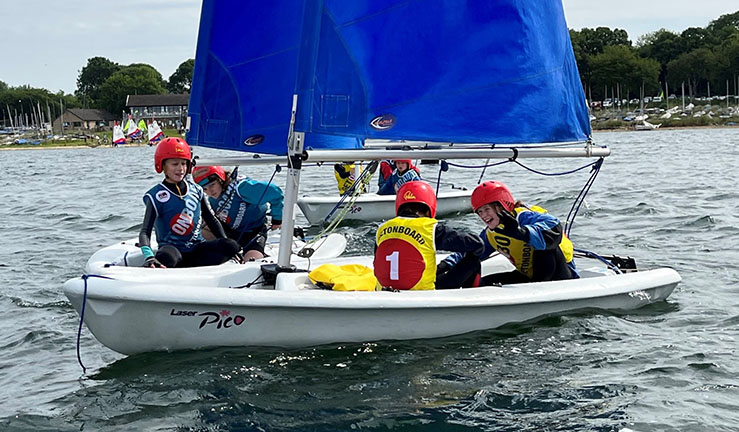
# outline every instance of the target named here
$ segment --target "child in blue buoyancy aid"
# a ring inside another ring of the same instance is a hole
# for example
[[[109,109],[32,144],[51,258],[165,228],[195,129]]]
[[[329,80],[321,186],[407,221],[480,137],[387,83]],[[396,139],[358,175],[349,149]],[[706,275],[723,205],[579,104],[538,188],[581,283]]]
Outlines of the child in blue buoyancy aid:
[[[396,194],[400,187],[408,182],[421,180],[417,168],[412,166],[412,160],[394,160],[395,168],[390,176],[380,187],[377,193],[380,195],[389,195]],[[383,174],[381,166],[381,178]]]
[[[484,260],[496,251],[506,256],[516,268],[512,272],[493,274],[482,278],[480,285],[505,284],[571,279],[579,277],[573,259],[573,244],[564,234],[559,219],[547,213],[544,209],[534,206],[529,208],[515,202],[507,186],[497,181],[488,181],[479,185],[473,192],[471,199],[472,206],[477,215],[488,226],[479,234],[485,245],[484,253],[478,257]],[[445,259],[448,265],[455,269],[460,256],[452,255]]]
[[[151,188],[143,197],[146,208],[144,220],[139,235],[139,245],[145,258],[144,266],[155,268],[190,267],[222,264],[236,255],[239,249],[236,242],[227,238],[222,227],[213,213],[201,187],[185,178],[191,169],[191,152],[189,146],[183,139],[171,137],[163,140],[159,143],[155,152],[155,168],[158,173],[164,173],[165,177],[161,183]],[[201,234],[201,218],[218,238],[211,241],[205,241]],[[150,243],[152,228],[156,232],[158,247],[156,254],[151,250]]]
[[[228,237],[237,241],[244,254],[244,259],[258,259],[264,257],[267,232],[266,217],[268,206],[271,213],[271,230],[275,230],[281,227],[283,206],[283,192],[277,185],[256,180],[245,177],[239,177],[235,179],[220,166],[204,166],[195,168],[193,175],[195,181],[202,186],[209,199],[211,205],[220,221],[224,224],[224,229]]]
[[[391,160],[382,160],[379,165],[378,186],[380,188],[389,180],[392,174],[395,169],[394,162]]]

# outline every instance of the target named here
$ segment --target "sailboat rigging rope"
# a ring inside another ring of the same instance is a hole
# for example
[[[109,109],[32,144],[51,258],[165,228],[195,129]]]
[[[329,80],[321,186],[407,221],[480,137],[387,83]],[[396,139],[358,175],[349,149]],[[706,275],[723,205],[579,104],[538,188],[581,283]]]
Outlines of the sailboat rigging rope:
[[[351,208],[357,197],[361,194],[364,187],[370,183],[372,176],[377,168],[378,163],[375,161],[368,165],[367,169],[363,170],[362,172],[352,185],[346,192],[342,194],[338,202],[324,219],[324,223],[328,222],[332,217],[335,211],[342,206],[343,202],[348,198],[350,199],[350,205],[346,206],[342,209]]]
[[[477,184],[479,184],[483,181],[482,180],[484,177],[487,167],[488,166],[484,166],[482,170],[479,178]],[[488,158],[485,163],[486,165],[490,162],[490,158]]]
[[[449,161],[447,165],[460,168],[477,169],[491,167],[499,165],[502,165],[511,162],[510,160],[503,160],[505,161],[496,162],[491,164],[487,163],[482,165],[467,165],[450,162]]]
[[[513,162],[525,169],[534,173],[546,176],[553,176],[568,175],[599,163],[598,161],[593,162],[569,171],[553,173],[547,173],[530,168],[513,158],[507,160],[479,165],[469,165],[447,162],[449,166],[467,169],[476,169],[492,167]]]
[[[379,164],[378,161],[373,161],[367,167],[358,177],[349,189],[343,194],[338,202],[324,219],[324,224],[331,220],[322,230],[303,246],[297,253],[300,257],[303,252],[311,249],[311,246],[324,237],[333,233],[343,219],[351,210],[364,189],[369,183]],[[331,219],[335,212],[340,208],[340,212],[332,219]],[[342,205],[349,197],[349,201],[342,207]]]
[[[258,276],[252,281],[246,284],[238,286],[233,286],[229,288],[238,289],[249,288],[255,284],[260,281],[260,279],[264,280],[264,275],[261,271]]]
[[[611,269],[618,274],[622,274],[623,272],[617,265],[605,258],[591,251],[584,250],[582,249],[574,248],[574,251],[580,253],[587,257],[599,260],[605,264]]]
[[[523,164],[516,159],[517,153],[514,153],[513,157],[507,160],[490,164],[488,159],[484,165],[466,165],[449,162],[446,163],[450,166],[469,169],[475,169],[491,167],[508,163],[514,163],[523,168],[533,173],[545,176],[560,176],[572,174],[590,167],[591,169],[591,174],[575,200],[568,214],[564,231],[568,237],[575,218],[579,210],[583,203],[586,196],[593,184],[602,166],[604,159],[602,157],[595,161],[571,170],[562,172],[549,173],[534,169]],[[478,185],[482,179],[481,175]],[[437,186],[437,196],[438,194],[438,184]]]
[[[435,193],[438,198],[439,193],[439,189],[441,184],[441,180],[442,172],[444,172],[448,171],[449,167],[449,165],[446,160],[442,160],[440,164],[438,173],[436,191]]]
[[[78,362],[83,370],[83,374],[86,373],[86,368],[82,362],[81,358],[80,347],[80,343],[82,326],[84,321],[84,317],[86,305],[87,289],[87,283],[88,275],[83,275],[82,278],[84,282],[84,288],[82,306],[80,314],[80,319],[77,336],[76,350]]]
[[[272,175],[267,183],[267,184],[262,192],[262,194],[257,202],[256,206],[258,207],[262,204],[262,200],[264,197],[276,174],[281,171],[281,166],[278,164],[276,164]],[[256,240],[260,235],[256,235],[241,249],[244,249]],[[240,242],[241,238],[245,232],[243,230],[239,236],[237,242]]]
[[[602,162],[603,158],[600,158],[599,160],[569,171],[560,172],[556,173],[547,173],[533,169],[528,167],[516,160],[510,160],[525,169],[529,171],[540,175],[547,176],[557,176],[568,175],[579,171],[592,166],[598,165],[598,170]]]
[[[86,373],[86,368],[83,363],[81,359],[81,352],[80,347],[82,326],[83,326],[86,307],[86,303],[88,288],[88,278],[92,277],[96,277],[104,279],[113,279],[108,277],[96,275],[85,275],[87,274],[81,276],[84,283],[84,288],[82,301],[82,305],[80,313],[80,320],[78,328],[76,346],[76,351],[78,362],[83,370],[83,374]]]
[[[572,225],[574,224],[574,220],[586,196],[593,184],[602,166],[604,159],[600,158],[592,164],[591,175],[589,179],[588,179],[575,200],[568,214],[565,224],[565,233],[569,238]]]

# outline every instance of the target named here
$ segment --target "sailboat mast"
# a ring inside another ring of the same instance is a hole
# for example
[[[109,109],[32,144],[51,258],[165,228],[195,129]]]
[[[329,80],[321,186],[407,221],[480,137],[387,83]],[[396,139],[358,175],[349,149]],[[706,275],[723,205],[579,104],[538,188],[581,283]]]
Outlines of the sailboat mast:
[[[287,179],[284,199],[283,216],[277,265],[278,269],[290,268],[290,260],[292,252],[292,242],[295,220],[295,208],[299,187],[299,183],[302,165],[302,157],[304,138],[304,132],[294,132],[294,128],[297,108],[297,95],[293,95],[291,119],[289,131],[288,146],[288,166]]]
[[[11,128],[12,128],[16,127],[14,126],[13,117],[8,104],[6,102],[6,106],[8,114],[8,115],[10,119]]]

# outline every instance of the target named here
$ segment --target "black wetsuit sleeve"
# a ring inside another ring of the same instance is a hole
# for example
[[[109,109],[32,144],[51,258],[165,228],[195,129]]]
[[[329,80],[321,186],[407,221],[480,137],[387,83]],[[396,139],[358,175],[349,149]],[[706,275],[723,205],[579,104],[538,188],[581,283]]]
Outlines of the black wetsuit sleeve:
[[[203,196],[201,200],[201,214],[204,221],[213,234],[218,238],[226,238],[226,234],[219,220],[215,216],[210,205],[207,197]]]
[[[465,253],[470,252],[478,256],[482,255],[484,248],[484,244],[481,238],[477,235],[459,231],[450,228],[440,223],[436,225],[435,235],[436,249],[445,251]]]
[[[139,247],[150,246],[150,240],[152,231],[156,217],[156,212],[154,206],[151,201],[147,199],[146,202],[146,208],[143,223],[139,233]]]
[[[561,223],[550,229],[541,231],[541,234],[545,242],[546,247],[544,248],[547,250],[551,250],[558,249],[561,242],[563,234],[562,229],[562,225]]]
[[[345,170],[344,166],[340,164],[336,164],[335,163],[334,168],[339,175],[342,179],[348,178],[350,176],[350,172]]]

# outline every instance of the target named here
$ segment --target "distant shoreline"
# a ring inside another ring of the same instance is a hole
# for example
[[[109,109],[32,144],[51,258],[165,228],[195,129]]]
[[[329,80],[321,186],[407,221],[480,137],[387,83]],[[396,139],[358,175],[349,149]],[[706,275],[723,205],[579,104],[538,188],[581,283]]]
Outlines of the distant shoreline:
[[[667,126],[645,131],[621,127],[617,128],[601,129],[592,129],[592,133],[621,132],[644,132],[666,130],[681,130],[704,129],[708,128],[713,129],[739,129],[739,126],[717,125],[696,125],[692,126]],[[14,145],[4,145],[0,147],[0,151],[29,150],[47,150],[70,149],[110,148],[116,148],[109,145],[100,145],[96,146],[86,145],[47,146],[35,145],[22,146]],[[145,143],[139,144],[123,144],[118,147],[144,147],[149,145]]]
[[[5,150],[22,150],[31,149],[35,150],[52,149],[74,149],[97,148],[113,148],[111,136],[112,132],[102,132],[103,140],[88,137],[87,141],[79,138],[66,141],[47,143],[43,143],[35,145],[29,144],[8,144],[0,145],[0,151]],[[144,140],[139,142],[135,141],[126,142],[125,144],[119,144],[118,147],[139,147],[148,146],[148,140]],[[184,136],[173,129],[164,129],[165,137],[182,137]],[[104,142],[107,137],[107,143]]]
[[[672,130],[681,130],[704,129],[739,129],[739,126],[721,125],[692,125],[690,126],[669,126],[659,127],[655,129],[640,130],[636,130],[632,128],[621,127],[615,128],[593,129],[592,130],[593,133],[607,132],[642,132],[649,131]]]
[[[107,148],[117,148],[109,145],[90,146],[92,145],[69,145],[53,146],[31,145],[27,146],[9,145],[0,146],[0,151],[27,150],[42,150],[65,149],[84,149]],[[122,144],[117,147],[143,147],[148,146],[148,144]]]

